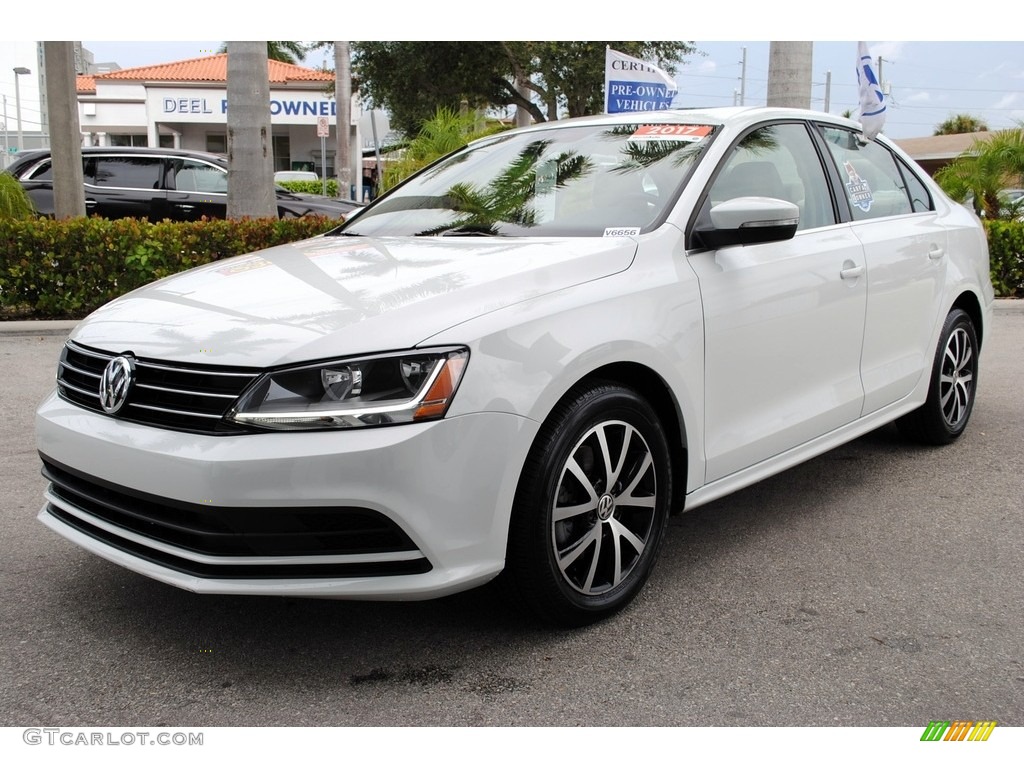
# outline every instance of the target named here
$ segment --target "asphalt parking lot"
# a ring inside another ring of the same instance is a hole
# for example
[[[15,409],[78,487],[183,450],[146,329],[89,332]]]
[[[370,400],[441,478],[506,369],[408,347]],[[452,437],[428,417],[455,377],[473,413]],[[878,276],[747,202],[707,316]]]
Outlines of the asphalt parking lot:
[[[1024,528],[1021,515],[1024,483],[1024,305],[1002,304],[983,350],[978,401],[967,434],[953,446],[933,450],[910,446],[888,427],[732,496],[673,519],[659,565],[641,598],[616,618],[579,631],[554,631],[533,626],[502,604],[489,588],[429,603],[370,603],[194,595],[135,575],[74,547],[35,521],[44,488],[32,434],[32,411],[51,386],[62,335],[60,327],[28,327],[18,334],[0,332],[0,460],[6,481],[0,489],[0,639],[0,726],[611,726],[925,726],[934,719],[992,719],[1004,726],[1024,726]]]

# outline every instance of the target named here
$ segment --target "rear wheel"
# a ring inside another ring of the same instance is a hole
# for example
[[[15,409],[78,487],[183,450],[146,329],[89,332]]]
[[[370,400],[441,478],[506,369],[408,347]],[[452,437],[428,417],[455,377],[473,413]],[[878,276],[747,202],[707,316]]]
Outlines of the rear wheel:
[[[547,621],[565,626],[582,626],[620,610],[637,595],[651,572],[663,538],[671,493],[670,468],[667,441],[653,410],[636,392],[611,383],[596,383],[572,391],[545,424],[529,456],[517,492],[511,525],[505,579],[518,601]]]
[[[947,444],[958,438],[966,428],[975,400],[978,369],[978,343],[975,329],[969,315],[961,309],[954,309],[946,318],[934,359],[928,398],[923,406],[896,421],[900,430],[909,437],[920,442],[935,445]]]

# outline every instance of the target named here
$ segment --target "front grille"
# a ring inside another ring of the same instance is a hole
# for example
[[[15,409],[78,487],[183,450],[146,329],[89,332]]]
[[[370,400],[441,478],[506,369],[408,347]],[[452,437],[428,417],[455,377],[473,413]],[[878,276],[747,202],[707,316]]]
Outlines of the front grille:
[[[43,475],[50,481],[48,513],[93,538],[141,558],[187,574],[213,578],[305,578],[333,576],[345,577],[411,574],[429,571],[430,565],[406,534],[385,516],[373,510],[356,507],[309,507],[255,508],[216,507],[169,500],[100,481],[69,469],[43,456]],[[294,563],[287,558],[333,559],[337,562]],[[245,558],[274,558],[277,562],[253,564]],[[146,545],[145,540],[167,546]]]
[[[168,362],[135,358],[136,380],[129,393],[128,401],[115,417],[128,421],[177,430],[206,434],[239,434],[250,431],[245,427],[224,421],[224,415],[241,393],[261,373],[253,369],[199,365],[182,365]],[[100,403],[99,383],[105,367],[118,354],[99,350],[68,341],[63,350],[58,369],[57,384],[60,397],[90,410],[104,413]]]

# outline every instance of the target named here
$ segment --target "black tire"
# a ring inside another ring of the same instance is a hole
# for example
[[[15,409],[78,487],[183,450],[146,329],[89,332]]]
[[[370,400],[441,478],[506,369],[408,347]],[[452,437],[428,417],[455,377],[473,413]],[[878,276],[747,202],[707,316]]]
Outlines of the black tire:
[[[649,577],[663,539],[672,491],[670,462],[667,439],[651,407],[639,394],[608,381],[575,388],[560,402],[542,428],[529,455],[517,489],[512,516],[504,581],[515,600],[547,623],[571,627],[584,626],[619,611],[635,597]]]
[[[924,405],[896,421],[900,431],[910,439],[929,445],[946,445],[957,439],[965,430],[974,406],[978,375],[978,354],[979,350],[975,328],[969,315],[961,309],[953,309],[945,320],[933,362],[928,397]]]

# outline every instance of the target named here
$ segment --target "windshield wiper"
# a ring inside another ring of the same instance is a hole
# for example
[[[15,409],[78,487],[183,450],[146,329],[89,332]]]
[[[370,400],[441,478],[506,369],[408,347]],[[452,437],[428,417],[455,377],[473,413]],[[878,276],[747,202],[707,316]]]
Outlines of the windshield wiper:
[[[466,224],[444,229],[429,230],[419,234],[423,236],[460,237],[462,236],[477,237],[504,236],[491,225],[482,225]]]

